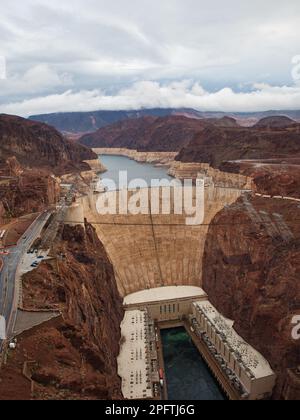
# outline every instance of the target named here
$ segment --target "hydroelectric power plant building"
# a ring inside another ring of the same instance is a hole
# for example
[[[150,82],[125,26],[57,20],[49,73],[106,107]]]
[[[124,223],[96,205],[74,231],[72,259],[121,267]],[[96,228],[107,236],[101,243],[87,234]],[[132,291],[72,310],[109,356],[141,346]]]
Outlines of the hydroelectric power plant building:
[[[166,389],[162,353],[160,341],[160,329],[184,326],[191,336],[196,346],[225,393],[230,399],[253,400],[267,399],[271,396],[276,379],[275,375],[266,359],[239,336],[234,329],[234,323],[224,317],[211,305],[206,294],[201,288],[188,286],[171,286],[151,289],[129,295],[124,299],[125,315],[121,328],[122,332],[121,350],[118,360],[119,374],[122,379],[122,389],[125,399],[159,399],[165,396],[163,389]]]

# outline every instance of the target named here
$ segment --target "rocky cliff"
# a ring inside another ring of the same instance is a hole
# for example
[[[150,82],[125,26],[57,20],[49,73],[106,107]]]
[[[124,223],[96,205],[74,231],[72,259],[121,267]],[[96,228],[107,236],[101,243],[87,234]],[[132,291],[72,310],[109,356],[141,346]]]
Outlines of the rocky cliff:
[[[94,133],[85,135],[80,139],[80,143],[86,146],[97,148],[123,148],[132,149],[143,152],[149,151],[162,152],[172,152],[179,151],[182,147],[190,142],[195,133],[203,129],[203,123],[199,120],[188,118],[184,116],[171,116],[162,118],[150,117],[146,117],[130,120],[120,122],[101,129]]]
[[[253,198],[244,202],[243,199],[221,211],[214,219],[209,229],[205,249],[203,265],[203,286],[213,304],[226,316],[235,321],[235,327],[238,333],[266,357],[278,375],[278,380],[274,398],[281,398],[289,367],[294,370],[300,363],[299,341],[292,339],[292,317],[300,314],[300,211],[298,205],[285,200]]]
[[[2,209],[2,214],[0,218],[0,223],[4,223],[12,218],[16,218],[23,215],[39,212],[44,210],[50,206],[56,204],[60,195],[60,183],[59,179],[52,175],[45,169],[30,169],[22,167],[15,158],[8,160],[6,168],[4,168],[3,173],[12,175],[8,178],[4,178],[0,184],[0,201]]]
[[[230,128],[210,126],[195,135],[189,144],[183,148],[177,157],[177,161],[188,162],[195,162],[208,163],[215,168],[219,168],[224,162],[240,160],[280,159],[300,157],[300,125],[296,124],[288,129],[270,129],[240,128]]]
[[[35,398],[44,399],[116,399],[122,397],[120,380],[117,375],[117,357],[119,352],[120,324],[123,317],[122,301],[118,293],[113,270],[105,251],[94,230],[89,224],[84,227],[80,226],[73,227],[65,226],[62,235],[62,239],[56,243],[51,252],[54,258],[40,265],[38,269],[25,275],[23,279],[24,306],[28,310],[45,310],[54,309],[62,312],[62,318],[26,333],[20,337],[17,351],[1,375],[3,380],[0,384],[0,395],[15,397],[15,390],[22,379],[20,366],[27,361],[31,361],[31,373],[35,386]],[[3,385],[8,374],[15,376],[11,391]],[[28,390],[24,387],[22,396],[26,397]]]
[[[221,165],[220,169],[225,172],[237,173],[251,177],[254,181],[253,184],[259,193],[275,196],[278,196],[300,198],[300,159],[286,158],[287,159],[249,161],[226,162]]]
[[[90,150],[78,144],[70,142],[62,137],[55,129],[44,124],[27,120],[19,117],[6,115],[0,115],[0,168],[4,165],[7,159],[15,156],[22,165],[29,167],[36,167],[49,169],[57,174],[69,172],[80,169],[86,170],[89,166],[82,161],[95,159],[96,155]]]

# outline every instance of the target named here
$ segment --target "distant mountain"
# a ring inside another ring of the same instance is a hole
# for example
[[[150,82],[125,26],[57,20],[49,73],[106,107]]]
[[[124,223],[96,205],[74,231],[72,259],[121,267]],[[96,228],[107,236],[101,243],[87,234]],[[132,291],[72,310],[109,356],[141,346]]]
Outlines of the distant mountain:
[[[235,119],[231,117],[225,116],[221,118],[209,118],[201,120],[204,122],[204,121],[218,127],[232,127],[230,128],[236,127],[240,127],[236,119]]]
[[[200,132],[208,125],[215,125],[221,127],[239,127],[234,119],[225,117],[221,119],[195,119],[184,116],[176,115],[164,117],[145,117],[123,121],[111,125],[100,129],[97,132],[84,135],[79,141],[83,145],[94,148],[108,147],[109,148],[125,148],[134,149],[140,151],[169,151],[171,152],[180,151],[182,147],[187,146],[196,134]]]
[[[254,127],[257,128],[265,128],[269,129],[278,128],[287,128],[294,125],[296,122],[288,117],[284,116],[272,116],[270,117],[266,117],[260,120]]]
[[[234,118],[241,126],[254,126],[260,119],[272,116],[286,116],[300,123],[300,111],[274,111],[247,113],[215,112],[204,112],[183,108],[177,109],[171,108],[165,109],[155,108],[153,109],[147,109],[128,111],[106,111],[82,112],[72,112],[37,115],[29,117],[30,120],[42,122],[51,125],[61,132],[71,134],[83,134],[97,131],[99,129],[117,122],[147,116],[161,117],[173,115],[180,116],[184,116],[188,118],[203,119],[219,119],[225,117]]]
[[[51,125],[61,132],[68,133],[85,133],[94,132],[99,129],[117,122],[132,119],[149,116],[156,117],[162,117],[172,115],[184,115],[191,118],[201,118],[201,115],[197,111],[189,109],[174,109],[170,108],[168,109],[148,109],[129,111],[105,111],[85,112],[63,113],[48,114],[42,115],[37,115],[29,117],[30,120],[39,121]]]

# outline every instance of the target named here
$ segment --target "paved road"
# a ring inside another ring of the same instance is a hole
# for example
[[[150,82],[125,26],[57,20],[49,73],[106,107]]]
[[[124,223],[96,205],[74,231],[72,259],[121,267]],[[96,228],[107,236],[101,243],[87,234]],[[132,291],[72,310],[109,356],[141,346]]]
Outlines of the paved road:
[[[264,194],[256,193],[255,195],[259,197],[265,198],[276,199],[292,201],[296,202],[300,202],[300,199],[295,197],[289,197],[277,196],[273,196]]]
[[[30,248],[35,239],[39,237],[44,226],[50,216],[51,212],[47,211],[39,215],[28,229],[15,247],[10,248],[10,254],[7,256],[3,256],[3,260],[4,264],[2,272],[0,274],[0,314],[6,319],[7,333],[8,339],[12,336],[17,314],[18,303],[19,299],[18,280],[18,268],[24,255]],[[0,351],[1,353],[3,343],[0,339]]]

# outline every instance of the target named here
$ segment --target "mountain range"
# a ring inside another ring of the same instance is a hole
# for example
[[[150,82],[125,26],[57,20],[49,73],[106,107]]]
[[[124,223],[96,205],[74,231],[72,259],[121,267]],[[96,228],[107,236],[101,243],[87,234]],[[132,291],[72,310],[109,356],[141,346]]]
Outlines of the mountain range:
[[[283,115],[296,121],[300,122],[300,110],[292,111],[270,111],[264,112],[242,113],[237,112],[233,113],[219,112],[204,112],[186,108],[181,108],[177,109],[173,108],[164,109],[158,108],[148,109],[125,111],[103,111],[81,112],[67,112],[48,114],[30,116],[28,119],[48,124],[54,127],[60,132],[76,134],[80,134],[93,132],[108,125],[121,121],[148,116],[161,117],[173,115],[184,116],[191,118],[201,119],[214,118],[221,118],[227,116],[236,119],[240,125],[247,126],[253,125],[261,119],[266,117]]]

